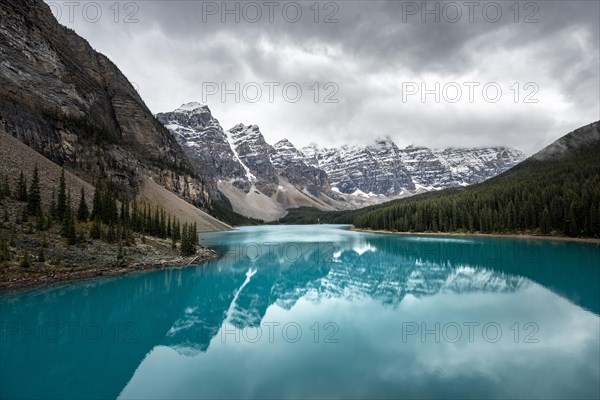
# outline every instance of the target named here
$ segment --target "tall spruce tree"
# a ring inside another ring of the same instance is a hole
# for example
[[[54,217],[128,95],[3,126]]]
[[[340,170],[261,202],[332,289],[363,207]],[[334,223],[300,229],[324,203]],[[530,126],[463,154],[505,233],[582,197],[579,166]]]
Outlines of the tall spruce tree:
[[[17,191],[17,198],[19,201],[23,201],[23,202],[28,200],[27,191],[27,186],[26,182],[25,177],[22,170],[21,170],[18,182]]]
[[[188,224],[184,223],[182,230],[182,236],[180,249],[182,257],[183,256],[187,256],[191,255],[191,244],[189,234]]]
[[[70,191],[65,202],[65,211],[63,215],[63,222],[61,231],[61,235],[66,239],[69,245],[73,245],[77,243],[77,234],[75,226],[75,222],[71,206],[71,196]]]
[[[91,218],[95,220],[97,219],[100,220],[101,218],[102,199],[101,198],[101,189],[100,182],[96,180],[93,201],[93,205],[92,209]]]
[[[77,212],[77,220],[83,222],[83,221],[87,221],[89,217],[89,211],[85,196],[85,191],[83,187],[81,189],[80,200]]]
[[[547,234],[551,232],[551,227],[550,214],[548,209],[546,206],[542,212],[542,213],[540,217],[540,229],[543,234]]]
[[[61,174],[59,184],[59,188],[57,196],[56,213],[56,217],[59,221],[63,221],[65,214],[67,210],[67,198],[65,176],[65,172],[64,167],[61,171]]]
[[[51,195],[51,200],[49,212],[49,216],[54,219],[57,219],[57,207],[56,200],[55,189],[53,188]]]
[[[34,168],[30,188],[28,194],[28,206],[27,208],[29,215],[36,215],[41,209],[41,200],[40,185],[38,168],[37,164]]]

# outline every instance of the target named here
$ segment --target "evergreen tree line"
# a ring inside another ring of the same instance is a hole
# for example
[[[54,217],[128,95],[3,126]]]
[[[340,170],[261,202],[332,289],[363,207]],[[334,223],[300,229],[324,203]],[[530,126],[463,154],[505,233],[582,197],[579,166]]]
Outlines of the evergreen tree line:
[[[111,243],[118,242],[130,245],[135,243],[134,232],[163,239],[171,239],[173,248],[177,248],[177,243],[181,242],[181,253],[185,256],[195,254],[198,243],[197,234],[197,227],[195,223],[182,225],[178,219],[173,218],[161,207],[135,201],[129,201],[127,197],[119,199],[112,181],[97,181],[95,188],[91,212],[87,204],[85,191],[82,187],[77,209],[73,208],[71,192],[66,184],[64,169],[62,170],[58,188],[52,191],[49,211],[45,214],[41,205],[41,192],[37,165],[33,171],[29,186],[22,170],[13,193],[7,176],[0,180],[0,201],[10,197],[27,204],[17,218],[17,222],[25,222],[30,215],[36,218],[36,230],[41,231],[48,229],[54,221],[61,224],[60,233],[71,246],[84,240],[84,229],[77,229],[77,223],[90,225],[89,234],[92,239],[100,239]],[[4,243],[0,243],[0,258],[4,258]]]
[[[20,174],[15,191],[14,197],[9,179],[5,176],[0,179],[0,202],[7,198],[13,197],[17,200],[28,204],[25,210],[25,214],[34,216],[42,211],[41,202],[41,194],[38,168],[36,164],[32,174],[31,183],[28,185],[22,170]]]
[[[181,235],[181,254],[184,256],[190,256],[196,253],[196,247],[198,243],[197,227],[195,222],[191,224],[184,223]]]
[[[498,233],[531,232],[546,234],[553,233],[576,237],[600,237],[600,161],[596,154],[600,154],[600,145],[596,144],[557,161],[546,161],[528,160],[504,174],[478,185],[459,189],[451,189],[400,200],[357,216],[353,222],[356,227],[394,231],[469,232]]]

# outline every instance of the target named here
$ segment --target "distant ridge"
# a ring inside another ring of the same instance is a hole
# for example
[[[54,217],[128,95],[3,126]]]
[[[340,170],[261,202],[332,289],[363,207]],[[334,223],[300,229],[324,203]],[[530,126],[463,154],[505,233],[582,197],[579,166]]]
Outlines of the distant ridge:
[[[571,132],[507,172],[476,186],[424,195],[395,202],[383,208],[368,211],[352,220],[357,227],[398,231],[441,232],[523,233],[564,235],[574,237],[600,237],[600,143],[600,120]]]
[[[287,223],[351,223],[360,228],[404,232],[443,232],[518,233],[594,238],[600,238],[600,145],[600,120],[575,130],[509,170],[480,184],[462,188],[452,188],[420,195],[354,211],[325,213],[312,209],[294,210],[280,222]]]

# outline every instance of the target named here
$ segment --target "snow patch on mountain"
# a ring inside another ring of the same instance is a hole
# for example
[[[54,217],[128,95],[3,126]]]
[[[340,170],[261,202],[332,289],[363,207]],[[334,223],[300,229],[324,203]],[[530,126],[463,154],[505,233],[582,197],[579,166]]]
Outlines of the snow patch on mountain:
[[[234,140],[230,131],[226,131],[226,137],[233,154],[234,158],[239,162],[246,172],[246,177],[250,183],[255,183],[257,179],[255,175],[251,173],[250,169],[249,168],[240,158],[236,149],[236,144],[235,146]]]

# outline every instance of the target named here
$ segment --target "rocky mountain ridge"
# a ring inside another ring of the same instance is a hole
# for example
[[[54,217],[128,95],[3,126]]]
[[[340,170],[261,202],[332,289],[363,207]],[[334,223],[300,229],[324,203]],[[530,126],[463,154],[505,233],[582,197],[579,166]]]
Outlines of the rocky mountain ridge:
[[[246,216],[267,220],[273,220],[285,215],[287,208],[310,206],[328,210],[336,209],[344,206],[330,196],[331,192],[325,172],[320,169],[306,164],[293,148],[281,142],[273,146],[266,142],[258,126],[239,124],[225,131],[206,105],[191,101],[170,112],[159,113],[155,116],[175,136],[190,158],[198,161],[216,183],[219,189],[232,204],[234,211]],[[294,155],[286,154],[290,150]]]
[[[339,148],[319,148],[314,145],[302,149],[306,162],[322,169],[327,173],[333,187],[343,193],[394,196],[409,192],[426,191],[463,186],[479,183],[501,173],[525,159],[523,152],[505,147],[461,148],[450,148],[436,150],[421,146],[409,146],[403,149],[398,148],[390,139],[377,139],[373,145],[363,146],[343,146]]]
[[[199,160],[210,169],[214,179],[218,180],[221,186],[230,185],[237,189],[236,196],[245,201],[244,196],[255,194],[261,195],[288,209],[286,187],[290,185],[298,191],[323,202],[315,206],[325,209],[349,209],[432,190],[468,185],[481,182],[510,168],[522,160],[525,156],[520,151],[504,147],[431,149],[413,145],[401,150],[390,138],[381,138],[367,146],[342,146],[338,148],[323,148],[313,145],[298,149],[288,139],[283,139],[273,145],[267,143],[258,126],[239,124],[225,131],[206,105],[192,101],[171,112],[155,115],[175,136],[190,158]],[[238,210],[243,215],[257,217],[251,210]]]

